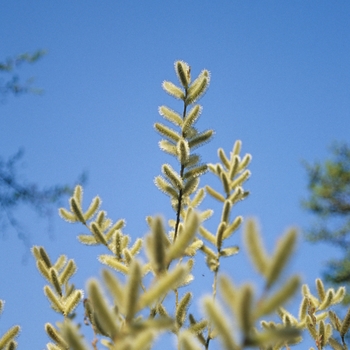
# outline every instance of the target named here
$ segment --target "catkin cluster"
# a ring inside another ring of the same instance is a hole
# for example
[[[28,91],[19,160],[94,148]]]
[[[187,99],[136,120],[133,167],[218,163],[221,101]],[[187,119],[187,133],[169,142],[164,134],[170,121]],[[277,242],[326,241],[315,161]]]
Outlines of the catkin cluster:
[[[46,281],[44,292],[52,309],[63,317],[56,325],[47,322],[44,328],[50,340],[47,350],[86,350],[90,349],[127,350],[148,350],[153,348],[156,337],[165,332],[174,334],[178,350],[201,350],[215,349],[238,350],[249,348],[268,350],[290,349],[293,345],[301,343],[307,330],[319,350],[329,346],[336,350],[347,349],[345,337],[350,326],[350,310],[342,320],[331,308],[343,300],[346,288],[326,289],[321,280],[316,280],[317,296],[313,295],[307,285],[301,286],[302,296],[298,317],[287,311],[285,304],[301,289],[299,275],[281,278],[296,246],[297,229],[291,228],[281,237],[272,253],[266,251],[256,221],[247,219],[243,231],[246,252],[263,282],[261,291],[251,281],[238,286],[220,267],[222,258],[233,258],[239,251],[233,235],[243,224],[243,216],[233,216],[233,208],[250,194],[243,188],[250,175],[248,168],[252,158],[250,154],[241,155],[242,141],[236,141],[228,155],[221,147],[218,151],[219,162],[215,164],[203,162],[196,149],[212,140],[213,130],[198,131],[197,124],[203,109],[198,102],[209,86],[210,74],[205,69],[192,81],[190,65],[182,61],[176,61],[175,70],[180,86],[168,81],[163,82],[163,90],[181,102],[181,113],[166,106],[159,107],[159,112],[166,122],[154,124],[155,130],[163,137],[159,143],[160,149],[176,159],[177,168],[167,163],[161,167],[161,174],[155,177],[155,185],[169,197],[175,215],[166,222],[159,216],[147,216],[149,232],[133,241],[124,231],[125,219],[113,221],[100,209],[102,201],[97,195],[86,210],[83,207],[83,188],[78,185],[69,201],[69,209],[60,208],[60,216],[69,223],[81,223],[86,233],[76,236],[83,245],[102,245],[106,252],[97,257],[104,266],[101,279],[92,278],[87,283],[85,293],[70,282],[77,269],[74,260],[62,255],[53,262],[45,248],[35,246],[32,250],[39,271]],[[197,303],[199,310],[190,305],[198,297],[194,294],[196,281],[193,267],[196,261],[201,261],[203,257],[213,279],[210,293]],[[13,326],[0,339],[0,350],[12,350],[17,348],[16,338],[20,330],[19,326]],[[208,185],[200,187],[200,179],[208,170],[218,179],[218,189]],[[212,209],[201,208],[207,193],[219,206],[219,214],[215,216]],[[84,326],[93,329],[93,339],[84,337]],[[79,303],[84,306],[84,316],[75,314]],[[4,307],[0,300],[0,314]],[[209,219],[215,222],[207,225]]]

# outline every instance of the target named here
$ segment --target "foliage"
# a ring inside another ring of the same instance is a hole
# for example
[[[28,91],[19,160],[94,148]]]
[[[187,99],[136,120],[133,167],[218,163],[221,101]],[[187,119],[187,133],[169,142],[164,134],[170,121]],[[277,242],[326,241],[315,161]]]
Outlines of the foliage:
[[[323,163],[317,163],[313,165],[307,165],[310,196],[304,203],[305,208],[318,218],[316,225],[306,232],[306,238],[312,242],[323,241],[334,245],[342,250],[343,257],[332,260],[328,262],[328,269],[325,274],[326,280],[337,285],[350,284],[350,266],[349,262],[350,254],[350,148],[345,144],[335,145],[332,150],[332,159],[327,160]],[[346,295],[345,302],[350,302],[350,295]]]
[[[0,72],[4,78],[0,80],[0,96],[3,100],[8,94],[19,95],[25,93],[42,93],[42,90],[32,87],[33,77],[22,83],[17,72],[24,63],[32,64],[38,61],[42,57],[46,54],[46,50],[38,50],[33,53],[23,53],[14,57],[6,59],[4,62],[0,62]]]
[[[51,218],[53,211],[57,206],[61,199],[73,193],[73,187],[68,185],[56,185],[45,188],[40,188],[35,182],[28,182],[24,180],[22,175],[19,171],[19,163],[23,156],[23,148],[7,159],[0,157],[0,224],[3,231],[9,223],[17,232],[18,236],[26,246],[29,244],[28,235],[24,233],[21,222],[16,218],[15,210],[23,204],[32,209],[42,217]],[[11,78],[4,79],[0,79],[0,99],[4,99],[9,94],[18,95],[26,93],[39,93],[42,91],[32,87],[32,78],[23,83],[20,80],[17,72],[24,63],[32,64],[36,62],[46,54],[45,50],[38,50],[33,53],[23,53],[13,58],[9,58],[5,61],[0,63],[0,73],[2,76],[11,75]],[[82,174],[79,179],[79,183],[85,183],[86,179],[86,175]]]
[[[69,282],[76,270],[75,261],[62,255],[54,262],[43,247],[34,247],[32,251],[39,270],[47,282],[44,291],[53,310],[63,316],[63,320],[55,326],[47,322],[44,329],[52,341],[46,345],[48,350],[74,349],[79,350],[104,348],[114,350],[151,349],[156,337],[163,332],[175,334],[178,349],[195,350],[217,347],[216,341],[220,342],[223,349],[232,350],[248,348],[271,349],[287,348],[302,341],[303,330],[308,330],[318,350],[330,345],[334,349],[346,349],[344,337],[350,327],[350,311],[342,321],[330,308],[343,300],[345,288],[326,290],[320,278],[316,281],[317,295],[313,295],[307,285],[301,286],[302,298],[298,316],[294,316],[283,307],[295,295],[301,284],[298,274],[282,280],[280,279],[295,248],[297,237],[297,230],[291,227],[280,239],[272,253],[266,252],[261,235],[254,220],[247,220],[243,232],[247,254],[263,280],[263,288],[248,282],[238,286],[221,269],[222,258],[233,258],[240,248],[230,242],[244,219],[240,216],[232,218],[232,209],[249,194],[242,187],[251,174],[247,168],[251,160],[250,154],[241,156],[241,142],[236,140],[229,157],[222,148],[218,150],[219,163],[206,165],[193,151],[210,140],[213,130],[198,131],[195,125],[202,108],[196,103],[208,88],[210,73],[204,69],[192,83],[189,64],[179,61],[174,64],[181,88],[170,82],[163,82],[164,90],[184,103],[181,115],[165,106],[159,107],[160,114],[174,126],[170,127],[162,123],[156,123],[155,128],[161,135],[160,148],[176,158],[180,170],[176,171],[169,163],[162,166],[162,174],[155,178],[155,185],[169,197],[175,216],[166,224],[159,216],[147,217],[150,232],[133,242],[124,232],[125,221],[121,218],[113,223],[100,208],[101,200],[97,195],[87,209],[83,209],[83,187],[77,186],[69,202],[69,209],[61,208],[59,213],[67,222],[83,224],[87,233],[77,236],[81,244],[105,246],[106,254],[99,255],[98,260],[107,267],[102,271],[102,282],[94,278],[88,281],[85,300],[82,291]],[[200,301],[201,312],[199,316],[189,310],[191,302],[197,298],[194,294],[195,277],[193,268],[195,261],[200,259],[204,255],[206,265],[213,277],[212,292]],[[74,311],[80,302],[84,304],[85,314],[84,323],[91,326],[95,339],[86,340],[74,318]],[[215,217],[211,209],[198,209],[207,193],[222,205],[221,214]],[[200,187],[201,175],[210,170],[219,180],[221,190],[208,186]],[[0,340],[0,349],[15,349],[14,338],[16,334],[11,328]],[[203,225],[211,217],[216,220],[216,229],[212,232]],[[333,336],[338,333],[343,341],[337,342]],[[103,293],[108,290],[109,298]]]
[[[17,231],[18,237],[22,240],[25,245],[29,245],[28,236],[24,231],[21,222],[17,217],[15,212],[20,206],[24,205],[35,211],[40,217],[51,218],[53,214],[53,210],[57,208],[57,203],[60,203],[63,198],[73,193],[72,187],[68,185],[57,185],[44,188],[40,188],[36,183],[27,181],[23,179],[18,169],[19,163],[23,155],[23,151],[21,150],[6,160],[0,157],[0,223],[3,231],[8,224]],[[85,183],[85,175],[81,174],[79,181]]]

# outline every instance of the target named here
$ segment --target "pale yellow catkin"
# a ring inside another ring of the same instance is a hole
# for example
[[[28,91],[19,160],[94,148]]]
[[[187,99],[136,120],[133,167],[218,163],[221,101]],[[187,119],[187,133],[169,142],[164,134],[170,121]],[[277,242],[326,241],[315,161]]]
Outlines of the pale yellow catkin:
[[[303,297],[303,299],[300,305],[299,312],[299,320],[303,322],[306,317],[308,309],[309,302],[307,297]]]
[[[224,172],[222,172],[220,176],[221,181],[223,185],[224,191],[226,195],[226,199],[230,194],[230,184],[227,174]]]
[[[205,196],[205,192],[203,188],[202,188],[198,190],[194,196],[190,204],[191,207],[195,208],[199,206],[203,200]]]
[[[268,268],[266,271],[266,288],[270,288],[278,279],[283,269],[287,263],[294,249],[296,243],[297,235],[297,231],[294,229],[290,229],[280,240],[271,261],[268,266]]]
[[[189,331],[184,331],[180,333],[179,338],[179,346],[180,346],[182,350],[201,350],[202,348],[194,341],[193,337]]]
[[[197,232],[199,224],[199,215],[193,211],[186,217],[185,223],[184,232],[179,234],[176,240],[173,244],[169,249],[167,254],[167,258],[168,262],[169,262],[182,256],[182,255],[185,250],[193,240],[195,235]]]
[[[76,350],[85,350],[89,348],[81,336],[78,332],[76,328],[72,323],[71,321],[67,320],[66,320],[62,328],[62,331],[65,339],[68,343],[69,345],[69,349]]]
[[[230,187],[231,189],[235,189],[237,186],[241,186],[243,183],[244,182],[250,177],[251,173],[249,170],[245,170],[234,180],[230,183]]]
[[[218,192],[211,187],[207,185],[206,187],[205,185],[205,188],[208,194],[214,198],[221,202],[225,202],[225,198]]]
[[[245,245],[248,252],[248,255],[257,271],[261,273],[263,276],[267,276],[267,270],[270,263],[262,241],[261,236],[258,229],[255,221],[249,218],[245,226],[244,235]]]
[[[77,220],[76,216],[72,213],[68,211],[64,208],[60,208],[59,211],[59,215],[66,221],[72,223],[76,222]]]
[[[175,199],[176,198],[178,197],[178,193],[170,184],[170,183],[165,180],[162,176],[158,175],[159,176],[155,177],[154,182],[158,189],[162,191],[162,192]]]
[[[192,148],[198,147],[202,144],[208,142],[211,137],[212,137],[214,133],[213,130],[208,130],[201,133],[199,133],[189,141],[189,147]]]
[[[94,236],[96,240],[102,244],[106,245],[107,246],[108,244],[103,233],[101,231],[97,224],[94,222],[92,222],[90,226],[90,229]]]
[[[105,254],[99,256],[98,259],[100,262],[112,268],[125,274],[128,274],[129,268],[123,263],[119,261],[114,256]]]
[[[218,334],[223,345],[226,350],[238,350],[239,348],[235,341],[233,337],[232,329],[231,329],[229,320],[224,316],[223,310],[211,299],[213,298],[208,296],[203,299],[203,304],[205,312],[209,318],[209,322],[211,322],[217,331]]]
[[[200,115],[202,110],[202,107],[199,105],[195,105],[190,111],[185,118],[182,128],[185,132],[186,131],[191,127],[192,127]]]
[[[138,334],[133,340],[131,344],[131,350],[149,350],[156,335],[156,332],[151,328],[143,331]],[[126,349],[130,349],[128,346]]]
[[[180,175],[168,164],[164,164],[162,167],[162,172],[173,185],[175,187],[179,190],[183,189],[184,185],[183,181]]]
[[[64,315],[67,316],[71,314],[78,305],[82,299],[83,298],[83,294],[82,290],[76,290],[72,292],[66,300],[64,306]]]
[[[85,224],[86,222],[82,211],[80,206],[77,201],[76,198],[72,197],[70,200],[70,204],[72,212],[74,213],[77,219],[78,220],[82,223]]]
[[[154,270],[157,274],[162,271],[166,268],[166,260],[165,243],[166,239],[164,226],[160,217],[155,217],[152,221],[151,230],[152,228],[152,233],[149,239],[149,255],[152,262],[154,266]]]
[[[318,278],[317,280],[316,278],[316,282],[317,292],[320,300],[322,303],[325,298],[326,294],[322,280]]]
[[[171,140],[177,142],[181,139],[181,136],[174,130],[160,123],[155,123],[154,126],[157,131],[162,135]]]
[[[53,265],[54,268],[59,272],[61,271],[66,264],[67,262],[67,257],[64,255],[60,255],[56,261]]]
[[[345,316],[340,328],[340,334],[343,339],[345,335],[348,331],[350,326],[350,306],[347,312],[346,316]]]
[[[61,335],[58,332],[50,323],[46,323],[45,326],[45,330],[48,335],[54,342],[58,344],[65,349],[68,349],[68,345]]]
[[[216,237],[209,231],[201,225],[199,228],[199,232],[203,238],[207,240],[214,245],[216,245]]]
[[[47,297],[51,303],[53,305],[51,305],[54,310],[64,314],[64,307],[61,301],[51,289],[48,285],[44,286],[44,292]]]
[[[88,293],[98,318],[98,320],[101,325],[103,329],[109,336],[113,338],[118,332],[118,328],[114,314],[110,311],[111,309],[107,304],[104,296],[101,291],[98,283],[95,279],[91,279],[88,283]]]
[[[253,309],[253,299],[254,295],[253,286],[250,284],[245,284],[240,288],[239,293],[239,298],[237,310],[237,317],[242,331],[244,335],[248,336],[251,331],[251,328],[254,322],[254,319],[252,311]]]
[[[333,298],[333,302],[335,303],[339,303],[342,302],[345,296],[346,292],[346,288],[344,287],[339,287]]]
[[[125,298],[124,298],[126,314],[125,317],[126,322],[130,323],[133,318],[138,310],[137,309],[137,303],[139,295],[139,291],[141,286],[141,269],[140,265],[137,260],[134,260],[130,267],[128,278],[125,289]]]
[[[325,343],[325,326],[324,321],[320,321],[319,323],[318,334],[318,339],[319,345],[321,349],[324,347]]]
[[[231,160],[230,163],[229,176],[229,180],[230,178],[231,182],[236,175],[238,171],[239,163],[240,160],[238,155],[234,155]]]
[[[226,200],[224,203],[224,205],[222,211],[221,222],[225,223],[226,224],[225,226],[229,223],[230,217],[231,208],[231,204],[229,200]]]
[[[70,259],[66,265],[64,269],[59,276],[59,281],[60,285],[64,285],[68,280],[68,279],[72,277],[72,276],[76,271],[77,268],[76,267],[74,260]]]
[[[226,229],[223,235],[223,239],[227,239],[228,238],[239,228],[243,221],[243,217],[241,216],[237,216],[234,220]]]
[[[331,345],[334,350],[344,350],[343,346],[336,341],[335,339],[331,338],[329,340],[329,344]]]
[[[336,315],[331,309],[328,314],[329,314],[329,317],[334,328],[339,332],[340,332],[341,324],[342,323],[337,315]]]
[[[204,70],[200,75],[197,83],[196,80],[190,87],[188,90],[188,94],[186,100],[186,104],[189,105],[195,102],[203,95],[207,88],[209,84],[209,73],[207,70],[204,74]]]
[[[99,196],[96,196],[92,201],[87,211],[84,213],[84,217],[85,221],[87,221],[91,219],[95,214],[98,210],[101,204],[101,200]]]
[[[218,151],[218,155],[222,163],[228,171],[230,168],[230,162],[225,153],[223,149],[221,148],[219,148]]]
[[[160,149],[166,153],[167,153],[173,156],[177,156],[178,154],[176,146],[173,142],[174,141],[169,141],[164,139],[160,141],[159,142],[158,144]]]
[[[172,83],[168,81],[164,81],[162,85],[163,89],[170,95],[178,99],[183,100],[184,98],[184,94],[182,90],[178,87]]]
[[[52,264],[48,255],[43,247],[39,247],[39,250],[40,256],[42,260],[45,264],[47,268],[49,268],[53,265]]]
[[[48,282],[51,282],[51,276],[50,278],[49,267],[48,269],[46,265],[42,260],[38,260],[36,263],[36,265],[39,271]]]
[[[219,290],[224,300],[230,308],[233,315],[237,313],[238,303],[238,299],[239,297],[238,292],[231,281],[228,276],[222,275],[219,278]]]
[[[51,282],[55,289],[57,293],[61,296],[62,296],[62,291],[60,283],[57,275],[57,271],[52,267],[51,269],[50,267],[50,274]]]
[[[4,349],[5,346],[14,339],[18,335],[20,331],[20,327],[17,325],[9,329],[0,339],[0,349]]]
[[[184,88],[187,88],[190,82],[189,68],[188,64],[182,61],[176,61],[175,64],[175,70],[179,79],[180,82]]]
[[[223,237],[227,224],[226,226],[226,222],[220,222],[217,230],[216,239],[216,246],[218,250],[219,251],[220,251],[222,246],[223,241]]]
[[[181,117],[178,113],[171,109],[166,106],[160,106],[158,110],[160,115],[162,115],[164,118],[178,126],[182,126],[183,121]]]
[[[267,299],[262,300],[262,301],[256,310],[256,317],[260,317],[269,314],[274,311],[279,307],[280,307],[295,294],[298,289],[300,285],[300,280],[299,276],[293,276],[278,290],[271,296]]]
[[[0,342],[0,349],[3,349],[5,346],[7,344],[16,337],[18,336],[20,330],[21,330],[20,326],[14,326],[11,328],[1,337]]]
[[[156,303],[160,298],[183,283],[183,282],[188,275],[189,271],[187,266],[182,265],[177,265],[174,269],[170,271],[159,279],[157,283],[152,286],[140,297],[139,302],[139,308],[142,309],[146,307]]]
[[[142,247],[143,241],[141,238],[137,238],[137,239],[134,243],[130,250],[130,253],[134,256],[139,253]]]
[[[324,310],[328,308],[332,303],[334,296],[334,290],[330,289],[326,292],[326,293],[322,302],[319,306],[318,309],[320,310]]]
[[[177,144],[177,149],[176,147],[178,159],[181,165],[185,165],[188,160],[190,153],[190,151],[187,140],[181,139]]]
[[[180,327],[184,324],[187,314],[187,310],[190,302],[192,298],[192,294],[191,292],[187,292],[182,298],[179,302],[176,309],[175,318],[178,326]]]

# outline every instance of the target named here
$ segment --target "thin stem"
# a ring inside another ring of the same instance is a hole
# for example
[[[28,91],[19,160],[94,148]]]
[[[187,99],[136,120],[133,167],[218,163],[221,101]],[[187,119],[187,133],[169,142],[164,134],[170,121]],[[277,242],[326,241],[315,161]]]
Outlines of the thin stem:
[[[174,243],[177,237],[178,229],[180,221],[181,208],[182,200],[182,196],[183,194],[182,189],[180,189],[178,199],[178,205],[176,217],[176,221],[174,237]],[[180,174],[181,178],[183,177],[184,167],[185,166],[181,165],[181,169]]]
[[[176,222],[174,236],[174,243],[177,237],[179,224],[180,222],[180,218],[182,203],[183,192],[182,189],[180,189],[178,199],[178,204],[176,218]],[[187,87],[185,90],[184,104],[184,108],[182,118],[184,120],[186,116],[187,106],[186,102],[185,102],[187,98]],[[183,174],[185,169],[185,167],[182,163],[181,165],[180,174],[181,178],[183,178]],[[184,132],[182,129],[182,135],[184,138]]]

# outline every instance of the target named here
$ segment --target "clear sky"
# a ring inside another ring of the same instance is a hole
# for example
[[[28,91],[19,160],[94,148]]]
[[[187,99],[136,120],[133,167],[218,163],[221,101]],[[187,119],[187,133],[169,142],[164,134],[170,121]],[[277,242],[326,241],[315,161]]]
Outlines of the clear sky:
[[[157,107],[164,104],[181,109],[180,103],[167,96],[160,86],[164,79],[176,82],[173,61],[180,59],[190,63],[194,77],[205,67],[211,72],[211,86],[201,102],[204,111],[198,125],[200,129],[214,128],[215,139],[200,149],[204,161],[217,162],[217,147],[230,151],[235,140],[243,140],[243,152],[252,153],[251,176],[245,187],[252,195],[235,209],[235,214],[258,217],[268,247],[272,248],[279,235],[291,224],[303,229],[314,220],[302,209],[300,203],[307,195],[307,178],[301,162],[323,160],[328,154],[328,147],[335,141],[349,141],[350,115],[350,3],[346,1],[239,1],[233,0],[211,1],[84,1],[2,0],[0,10],[0,61],[23,52],[45,49],[49,52],[39,63],[22,67],[19,72],[24,79],[32,76],[36,78],[35,85],[46,90],[43,96],[24,95],[19,98],[10,97],[0,105],[0,155],[7,158],[22,147],[26,150],[23,171],[26,178],[46,186],[57,183],[72,183],[83,170],[89,173],[89,181],[85,191],[86,203],[97,194],[103,198],[103,207],[113,219],[125,218],[127,222],[126,232],[134,239],[148,232],[144,216],[162,213],[166,219],[174,218],[168,199],[153,185],[153,178],[160,173],[160,166],[171,159],[158,149],[159,135],[153,130],[153,123],[161,120]],[[9,230],[0,234],[0,298],[6,300],[6,307],[0,321],[0,333],[19,322],[23,328],[19,341],[21,348],[43,349],[48,340],[43,329],[44,322],[55,322],[61,318],[51,311],[42,290],[45,282],[37,272],[32,258],[22,265],[25,248],[14,232]],[[23,209],[21,215],[33,245],[44,245],[53,257],[63,253],[75,258],[79,269],[74,281],[82,289],[88,276],[98,276],[101,269],[95,258],[101,250],[78,245],[75,237],[83,227],[67,224],[57,217],[54,222],[54,232],[48,235],[46,223]],[[310,246],[300,238],[298,250],[288,272],[301,271],[304,281],[311,284],[320,274],[325,259],[335,254],[334,250],[324,245]],[[241,253],[225,267],[236,281],[257,277]],[[210,289],[211,280],[204,264],[198,261],[197,269],[205,275],[196,288],[197,294]],[[241,244],[241,230],[231,242]],[[208,200],[203,205],[220,209],[214,202]],[[212,181],[211,175],[206,175],[201,182]]]

